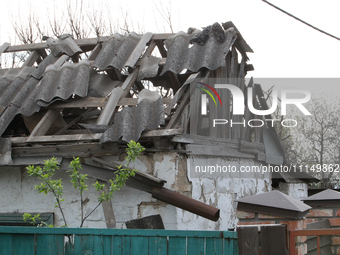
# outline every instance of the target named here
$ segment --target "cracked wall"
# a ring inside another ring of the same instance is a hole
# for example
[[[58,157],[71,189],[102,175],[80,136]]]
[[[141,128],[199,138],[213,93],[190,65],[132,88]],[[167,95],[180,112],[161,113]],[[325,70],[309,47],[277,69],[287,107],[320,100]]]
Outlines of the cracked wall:
[[[225,230],[233,227],[237,224],[236,212],[236,199],[257,194],[271,190],[271,182],[269,176],[249,176],[249,178],[232,177],[223,175],[211,176],[207,178],[202,176],[194,177],[189,174],[193,167],[193,159],[200,164],[208,164],[212,160],[217,161],[221,164],[252,165],[260,164],[252,160],[240,159],[204,157],[187,157],[186,155],[173,152],[157,152],[153,153],[145,153],[128,166],[150,174],[167,181],[163,187],[177,191],[192,198],[219,208],[220,212],[220,218],[217,223],[152,198],[151,194],[125,186],[113,196],[112,202],[117,228],[125,228],[125,222],[131,220],[157,214],[161,215],[166,229],[195,230]],[[8,168],[0,167],[0,190],[2,195],[0,199],[0,213],[27,212],[33,213],[54,212],[57,225],[63,225],[59,211],[53,207],[54,203],[53,197],[49,195],[45,196],[34,191],[34,185],[39,184],[39,180],[33,180],[26,172],[19,168]],[[65,213],[71,227],[78,227],[80,215],[79,204],[79,198],[76,194],[65,172],[60,172],[57,176],[65,182]],[[85,227],[106,228],[102,206],[86,222]],[[90,184],[87,196],[89,200],[86,206],[87,210],[94,207],[96,203],[96,193]],[[119,161],[123,162],[125,155],[102,158],[108,162]],[[92,184],[94,179],[88,178]]]

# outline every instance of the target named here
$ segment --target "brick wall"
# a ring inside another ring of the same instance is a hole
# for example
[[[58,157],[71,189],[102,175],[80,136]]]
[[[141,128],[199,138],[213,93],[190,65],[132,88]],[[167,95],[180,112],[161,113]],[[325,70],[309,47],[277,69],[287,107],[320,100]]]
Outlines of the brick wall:
[[[335,207],[317,207],[310,209],[308,214],[305,218],[301,219],[295,219],[253,212],[237,211],[237,217],[239,221],[237,224],[238,226],[247,225],[253,225],[276,224],[282,224],[287,225],[287,230],[301,230],[306,229],[308,223],[311,223],[326,219],[328,219],[332,228],[340,228],[340,205]],[[302,255],[307,254],[307,246],[304,242],[307,240],[307,236],[301,236],[296,239],[296,255]],[[334,236],[332,240],[331,248],[334,254],[340,254],[340,237]]]
[[[272,215],[259,213],[255,212],[237,211],[237,218],[239,219],[238,226],[251,225],[258,225],[275,224],[279,224],[286,225],[288,230],[302,230],[306,228],[306,224],[305,219],[295,219]],[[298,237],[296,241],[296,255],[302,255],[307,254],[307,247],[304,243],[307,239],[306,235],[303,237]]]

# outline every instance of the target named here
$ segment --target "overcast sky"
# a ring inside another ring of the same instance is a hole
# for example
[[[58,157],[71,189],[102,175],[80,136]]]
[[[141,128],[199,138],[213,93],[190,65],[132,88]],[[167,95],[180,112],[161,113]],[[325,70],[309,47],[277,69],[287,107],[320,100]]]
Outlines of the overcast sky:
[[[255,77],[339,77],[340,41],[325,35],[297,21],[259,0],[222,0],[197,1],[171,0],[171,7],[175,31],[181,30],[186,31],[188,27],[200,28],[218,22],[232,21],[255,52],[249,54],[250,63],[254,65],[255,71],[248,73]],[[283,1],[269,0],[274,4],[321,29],[340,37],[340,17],[338,13],[340,8],[340,1],[336,0],[287,0]],[[104,1],[109,4],[112,15],[118,17],[121,10],[128,10],[134,23],[143,24],[145,31],[156,32],[161,29],[155,25],[155,16],[160,16],[153,6],[160,1],[145,0],[141,1],[129,0],[131,1]],[[27,10],[27,1],[17,0],[7,1],[1,0],[8,10],[1,18],[1,44],[10,40],[8,35],[13,35],[14,31],[11,25],[9,14],[24,17]],[[53,9],[53,1],[36,1],[30,0],[31,8],[43,16],[47,13],[47,8]],[[67,9],[58,2],[57,7],[59,11]],[[168,2],[163,1],[162,6],[167,9]],[[105,2],[98,0],[94,4],[99,5]]]

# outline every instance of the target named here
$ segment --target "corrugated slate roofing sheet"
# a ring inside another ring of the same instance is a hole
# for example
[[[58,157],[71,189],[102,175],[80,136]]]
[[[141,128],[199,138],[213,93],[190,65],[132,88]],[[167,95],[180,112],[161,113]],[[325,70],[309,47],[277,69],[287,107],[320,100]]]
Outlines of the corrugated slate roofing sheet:
[[[97,68],[101,71],[105,70],[109,67],[113,67],[119,69],[126,67],[134,67],[144,51],[147,43],[149,42],[153,34],[151,33],[147,33],[143,35],[139,35],[133,32],[126,36],[115,33],[112,38],[108,42],[104,43],[103,47],[95,60],[94,65]]]
[[[182,72],[185,69],[195,72],[204,67],[210,70],[214,70],[221,66],[225,66],[226,64],[225,58],[236,39],[236,34],[231,31],[224,31],[225,38],[223,43],[219,42],[217,38],[210,33],[209,38],[203,46],[197,43],[189,43],[201,31],[197,30],[191,34],[180,32],[170,37],[165,41],[165,45],[168,50],[167,59],[164,68],[161,73],[162,76],[165,72],[170,71],[177,74]]]
[[[126,107],[121,111],[117,113],[114,120],[114,124],[105,132],[101,138],[101,143],[109,142],[113,142],[118,141],[121,137],[123,141],[130,142],[131,140],[138,141],[141,135],[142,131],[153,130],[158,128],[160,124],[164,122],[163,115],[164,109],[162,97],[157,92],[144,89],[139,94],[138,102],[136,107]]]
[[[71,63],[67,62],[62,66],[57,66],[51,65],[46,68],[44,75],[42,79],[36,88],[37,94],[35,100],[41,106],[45,106],[45,107],[56,100],[67,100],[70,96],[75,95],[82,97],[87,96],[90,77],[90,63],[88,60],[84,60],[77,63]]]

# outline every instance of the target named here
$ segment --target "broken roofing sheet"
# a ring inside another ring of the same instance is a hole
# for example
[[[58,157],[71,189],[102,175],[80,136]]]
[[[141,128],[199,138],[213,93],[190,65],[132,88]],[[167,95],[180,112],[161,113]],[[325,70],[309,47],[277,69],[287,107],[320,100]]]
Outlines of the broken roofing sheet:
[[[134,67],[145,49],[146,45],[150,40],[153,34],[151,33],[147,33],[143,35],[138,35],[133,32],[126,36],[117,33],[107,42],[105,42],[103,48],[98,55],[93,65],[101,71],[105,70],[109,67],[120,69],[126,66],[129,67]]]
[[[114,124],[105,132],[101,138],[101,142],[115,142],[122,138],[122,140],[128,142],[132,140],[134,141],[138,141],[141,135],[142,131],[153,130],[158,128],[160,124],[164,123],[163,114],[164,110],[163,101],[160,95],[156,92],[151,91],[144,89],[139,93],[139,97],[138,102],[136,107],[126,107],[121,111],[117,113],[114,120]]]
[[[222,31],[224,39],[220,41],[213,31],[211,27],[207,33],[208,37],[204,43],[195,43],[194,39],[200,36],[203,32],[196,30],[191,34],[180,32],[170,37],[165,41],[165,45],[168,50],[167,59],[164,68],[161,73],[162,76],[167,70],[177,74],[181,72],[185,69],[196,72],[203,67],[205,67],[210,70],[214,70],[221,66],[225,66],[225,58],[228,53],[230,48],[236,39],[236,33],[234,30]]]
[[[0,135],[4,132],[16,115],[30,116],[34,113],[40,111],[40,115],[35,117],[34,126],[29,128],[30,133],[38,122],[43,125],[43,116],[47,110],[53,110],[63,124],[58,126],[59,130],[42,133],[36,136],[56,135],[52,139],[59,142],[57,135],[71,135],[59,141],[77,141],[72,135],[85,135],[95,132],[96,142],[101,137],[101,143],[123,140],[138,140],[141,135],[142,131],[160,129],[178,129],[182,114],[188,102],[188,97],[186,92],[186,100],[181,101],[185,90],[181,90],[181,97],[175,96],[175,103],[163,114],[165,102],[169,103],[168,98],[162,98],[159,93],[161,89],[178,91],[189,77],[197,76],[199,71],[214,70],[219,67],[226,66],[226,56],[236,40],[247,46],[243,38],[239,38],[238,30],[230,26],[224,29],[217,23],[200,30],[192,29],[188,33],[180,32],[172,35],[147,33],[140,35],[133,32],[126,35],[115,34],[111,37],[103,37],[92,39],[73,40],[70,35],[62,35],[58,39],[48,38],[46,44],[22,46],[6,46],[9,52],[26,48],[32,52],[30,57],[37,55],[39,59],[36,67],[25,67],[19,70],[12,69],[0,72]],[[147,77],[159,91],[151,92],[143,88],[148,86],[140,82]],[[90,56],[88,60],[81,60],[79,56],[83,51]],[[108,114],[103,114],[109,106],[110,99],[114,99],[113,105]],[[151,54],[156,47],[161,54],[162,58]],[[39,141],[39,138],[32,139],[34,131],[25,142]],[[234,68],[242,69],[245,65],[240,65],[236,59]],[[244,53],[252,49],[248,47],[243,47]],[[181,73],[184,69],[188,69],[186,73]],[[54,101],[66,101],[59,103]],[[181,109],[176,113],[177,108]],[[231,57],[229,53],[229,63]],[[170,119],[175,116],[174,120]]]

